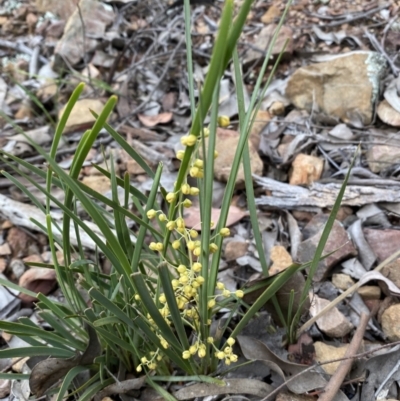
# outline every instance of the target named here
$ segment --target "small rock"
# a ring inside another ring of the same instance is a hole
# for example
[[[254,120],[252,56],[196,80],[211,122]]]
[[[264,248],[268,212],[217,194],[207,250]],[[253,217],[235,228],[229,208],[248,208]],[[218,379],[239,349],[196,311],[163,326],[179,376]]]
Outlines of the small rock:
[[[270,275],[273,275],[285,270],[287,268],[293,263],[291,256],[283,246],[273,246],[270,251],[270,258],[273,263],[269,270]]]
[[[292,169],[290,173],[289,183],[292,185],[309,185],[316,181],[320,179],[323,169],[324,161],[316,157],[304,154],[298,154],[295,158],[292,164]]]
[[[277,24],[270,24],[262,29],[255,41],[254,45],[254,49],[249,49],[247,53],[246,52],[245,64],[253,62],[257,60],[264,60],[267,51],[277,27]],[[286,26],[282,26],[279,32],[278,37],[272,50],[271,56],[278,56],[283,49],[287,40],[287,44],[284,52],[284,56],[290,55],[293,51],[293,33],[292,29]],[[262,53],[255,48],[263,51]]]
[[[379,300],[381,297],[381,291],[380,287],[376,286],[362,286],[357,290],[358,294],[362,297],[364,301],[369,300]]]
[[[323,252],[325,254],[335,251],[333,254],[320,261],[317,269],[313,278],[314,281],[320,281],[327,276],[330,271],[335,265],[344,260],[357,255],[357,251],[354,246],[348,234],[341,223],[335,220],[331,231]],[[298,249],[297,258],[300,263],[308,262],[312,260],[316,251],[323,230],[322,226],[317,233],[301,243],[300,244]],[[313,218],[309,224],[311,224],[314,219]]]
[[[400,288],[400,258],[398,258],[393,261],[387,265],[382,268],[381,273],[386,277],[390,279],[396,286]]]
[[[7,237],[7,241],[12,251],[12,257],[17,258],[21,258],[27,255],[28,250],[33,241],[32,237],[29,236],[25,231],[18,227],[12,227],[8,232]]]
[[[317,320],[316,323],[321,331],[327,335],[331,337],[338,338],[342,337],[349,333],[353,328],[353,326],[349,320],[335,307],[334,307]],[[330,301],[311,294],[310,297],[311,302],[310,313],[312,317],[316,316],[323,308],[330,304]]]
[[[280,116],[284,115],[285,111],[285,104],[279,101],[275,101],[277,102],[272,103],[268,110],[270,114],[276,116]]]
[[[19,281],[19,286],[20,286],[36,293],[40,292],[46,295],[50,293],[56,286],[56,274],[55,270],[47,268],[38,268],[36,267],[28,269],[20,278]],[[25,294],[21,293],[20,292],[19,297],[22,301],[27,303],[35,301],[37,299]]]
[[[391,229],[380,230],[378,229],[364,228],[363,231],[366,240],[372,249],[374,253],[377,257],[379,262],[381,262],[386,259],[393,254],[398,251],[399,247],[400,239],[400,231]]]
[[[247,253],[248,245],[246,242],[242,241],[237,241],[234,240],[227,242],[225,249],[224,255],[226,261],[230,261],[238,259],[238,258],[243,256]]]
[[[126,169],[129,175],[132,176],[140,175],[145,173],[144,169],[135,161],[136,160],[131,159],[126,162]]]
[[[341,222],[343,222],[345,219],[353,214],[353,210],[351,207],[345,206],[341,206],[338,211],[336,217],[336,219],[340,221]]]
[[[25,266],[22,260],[20,259],[13,259],[10,264],[10,268],[12,272],[14,277],[17,279],[19,279],[25,271]]]
[[[235,131],[219,128],[217,130],[216,149],[220,155],[215,160],[215,179],[226,183],[231,173],[232,164],[239,140],[239,133]],[[263,170],[263,162],[252,142],[249,142],[250,161],[252,174],[261,175]],[[243,166],[241,165],[239,169],[236,181],[236,187],[244,187],[244,175]]]
[[[14,363],[12,367],[12,370],[17,373],[22,373],[24,368],[24,367],[29,359],[29,357],[27,357],[22,359],[18,358],[12,358],[12,359]]]
[[[400,304],[395,304],[386,309],[382,315],[381,322],[383,331],[390,341],[400,341]]]
[[[286,90],[286,94],[298,109],[320,111],[329,116],[338,118],[344,122],[357,126],[363,126],[371,123],[373,114],[373,104],[379,92],[379,81],[386,64],[385,58],[376,52],[358,51],[340,55],[328,61],[299,68],[289,79]]]
[[[0,379],[0,399],[4,399],[9,396],[11,388],[11,380],[4,379]]]
[[[110,190],[111,188],[111,182],[109,178],[105,176],[95,175],[91,176],[87,176],[82,179],[82,183],[99,193],[104,194]]]
[[[377,113],[380,119],[387,124],[396,127],[400,127],[400,113],[395,110],[387,101],[388,100],[384,100],[379,103],[379,104],[377,108]]]
[[[319,341],[314,343],[315,351],[316,354],[315,359],[319,363],[327,361],[336,359],[343,358],[347,350],[348,345],[344,345],[339,347],[332,346]],[[327,374],[332,375],[336,372],[341,362],[339,360],[338,362],[334,362],[327,364],[320,365]]]
[[[8,243],[3,243],[5,244],[0,245],[0,256],[7,256],[12,254],[10,247]]]
[[[269,112],[267,111],[262,110],[258,110],[252,127],[249,136],[249,140],[254,146],[257,150],[259,148],[260,140],[260,134],[261,132],[270,121],[271,120],[271,116]]]
[[[69,117],[64,130],[63,134],[71,132],[75,130],[89,128],[95,121],[95,117],[91,114],[90,109],[99,114],[100,114],[104,106],[104,104],[98,99],[81,99],[76,102]],[[60,111],[58,115],[59,121],[62,116],[67,105],[65,105]]]
[[[7,265],[7,260],[4,258],[0,258],[0,273],[4,273],[5,269],[6,271]]]
[[[279,17],[281,13],[277,5],[273,4],[272,4],[264,14],[261,18],[261,22],[265,24],[269,24],[275,21]]]
[[[356,283],[354,281],[349,275],[340,273],[338,274],[333,274],[332,278],[332,282],[336,288],[337,288],[345,291]]]
[[[372,143],[367,152],[366,156],[369,168],[374,173],[378,173],[383,170],[387,169],[390,165],[398,163],[400,156],[400,148],[399,146],[400,142],[397,134],[389,134],[385,136],[385,145],[379,144],[374,144],[374,142],[380,141],[381,138],[371,138]]]

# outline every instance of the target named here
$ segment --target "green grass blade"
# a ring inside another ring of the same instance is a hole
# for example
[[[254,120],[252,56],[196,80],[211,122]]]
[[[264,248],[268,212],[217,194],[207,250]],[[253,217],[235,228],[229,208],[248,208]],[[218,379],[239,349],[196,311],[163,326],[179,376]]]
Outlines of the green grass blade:
[[[7,358],[35,357],[36,356],[46,356],[58,358],[70,358],[75,356],[75,352],[64,349],[53,347],[40,346],[36,347],[23,347],[10,349],[6,349],[0,350],[0,359]]]
[[[56,401],[61,401],[63,400],[65,395],[70,387],[72,382],[78,374],[89,369],[86,367],[81,366],[77,366],[73,368],[66,374],[56,398]]]

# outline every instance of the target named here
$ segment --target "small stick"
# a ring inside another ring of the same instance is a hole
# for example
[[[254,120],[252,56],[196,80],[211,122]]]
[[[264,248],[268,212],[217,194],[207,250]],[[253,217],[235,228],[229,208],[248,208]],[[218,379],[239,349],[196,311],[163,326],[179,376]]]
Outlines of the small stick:
[[[352,358],[342,361],[325,388],[324,392],[322,394],[318,399],[318,401],[332,401],[335,396],[339,390],[347,374],[350,369],[353,362]],[[352,357],[357,353],[362,341],[368,322],[370,317],[369,314],[361,313],[360,323],[356,331],[350,344],[349,345],[345,354],[345,357]]]

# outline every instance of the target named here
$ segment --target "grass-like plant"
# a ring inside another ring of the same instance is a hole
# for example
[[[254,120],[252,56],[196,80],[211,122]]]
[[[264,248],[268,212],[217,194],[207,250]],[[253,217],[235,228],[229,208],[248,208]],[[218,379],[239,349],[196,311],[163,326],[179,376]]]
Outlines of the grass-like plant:
[[[246,0],[233,20],[233,0],[226,0],[208,72],[196,107],[190,47],[190,24],[189,1],[185,0],[186,36],[188,47],[188,72],[193,121],[190,131],[181,141],[184,148],[175,155],[181,162],[174,190],[168,194],[160,184],[163,171],[162,163],[154,173],[146,163],[107,122],[118,98],[111,97],[96,120],[92,128],[83,134],[68,174],[58,166],[56,160],[57,150],[66,122],[83,88],[83,83],[75,89],[57,126],[51,150],[48,154],[36,144],[31,144],[47,161],[47,170],[42,170],[12,155],[3,155],[15,171],[46,195],[47,203],[44,207],[13,175],[2,173],[19,187],[46,216],[46,227],[37,222],[38,229],[47,233],[54,264],[41,266],[54,269],[66,303],[57,303],[42,294],[37,294],[39,314],[54,330],[46,331],[24,317],[16,323],[0,322],[0,329],[20,337],[31,346],[25,348],[1,350],[0,357],[51,356],[33,369],[30,379],[35,395],[40,396],[52,385],[56,385],[57,399],[61,401],[79,373],[90,369],[91,379],[81,388],[75,388],[76,397],[82,401],[90,399],[101,390],[115,382],[116,372],[128,372],[143,377],[166,399],[175,399],[156,382],[169,381],[173,372],[182,380],[221,381],[214,377],[220,364],[230,365],[238,359],[234,351],[235,338],[246,324],[294,273],[307,266],[293,265],[275,277],[268,278],[268,267],[259,230],[251,176],[248,137],[260,100],[270,81],[275,68],[263,86],[263,79],[276,37],[276,33],[261,69],[249,107],[245,108],[243,82],[236,44],[245,23],[253,0]],[[226,222],[238,172],[241,162],[244,166],[247,199],[253,233],[266,280],[253,288],[229,291],[217,278],[223,239],[231,234]],[[216,135],[217,126],[227,123],[218,113],[219,84],[226,68],[233,61],[238,102],[240,138],[223,199],[218,222],[211,222],[212,200]],[[151,192],[144,194],[131,185],[128,174],[121,178],[116,175],[112,160],[108,169],[96,168],[111,180],[112,198],[107,198],[81,183],[78,179],[83,164],[98,134],[103,127],[153,180]],[[197,229],[186,227],[182,212],[193,204],[188,196],[198,196],[202,225]],[[80,238],[82,231],[93,240],[99,250],[95,258],[87,259]],[[217,331],[211,331],[211,323],[222,308],[231,310],[230,317]],[[39,370],[55,358],[61,367],[43,382]],[[101,231],[100,237],[78,215],[78,205],[82,207]],[[245,293],[261,288],[265,289],[253,305],[246,305],[242,299]],[[62,227],[53,221],[50,212],[51,201],[64,212]],[[100,269],[99,252],[111,262],[111,272],[106,274]],[[63,203],[51,194],[51,188],[54,184],[66,192]],[[292,340],[299,316],[292,320],[292,311],[286,322]],[[0,279],[0,284],[8,285],[32,296],[37,295]],[[22,374],[0,374],[0,378],[28,378]],[[63,250],[63,265],[57,262],[56,250]],[[134,220],[137,230],[133,231],[128,227],[127,219]],[[124,190],[124,202],[119,202],[118,187]],[[71,230],[75,231],[78,244],[71,244]],[[314,270],[323,250],[323,244],[313,264]],[[35,176],[47,180],[45,185],[39,185]],[[137,214],[132,213],[129,207],[130,200],[135,206]],[[208,115],[211,119],[208,127],[202,123]],[[189,177],[197,180],[197,185],[189,185]],[[327,224],[328,234],[334,220]]]

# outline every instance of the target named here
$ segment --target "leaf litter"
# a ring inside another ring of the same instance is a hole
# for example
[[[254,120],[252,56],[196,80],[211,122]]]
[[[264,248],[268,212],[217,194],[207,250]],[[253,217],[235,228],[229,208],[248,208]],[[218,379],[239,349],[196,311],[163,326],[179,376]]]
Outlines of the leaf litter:
[[[323,227],[316,221],[324,221],[332,206],[357,145],[361,143],[361,152],[357,158],[336,224],[347,239],[333,244],[334,249],[352,246],[352,251],[322,262],[309,302],[326,296],[323,314],[335,308],[356,325],[361,311],[369,311],[371,318],[364,337],[374,344],[400,340],[400,335],[389,322],[396,322],[400,280],[400,254],[389,263],[386,259],[399,250],[399,145],[397,136],[400,118],[398,14],[399,6],[396,2],[344,1],[315,2],[303,0],[293,4],[277,44],[276,55],[287,37],[291,39],[278,72],[264,98],[250,139],[255,149],[253,161],[260,156],[261,169],[254,178],[260,222],[266,219],[262,234],[269,263],[281,272],[293,261],[311,259],[307,243]],[[81,1],[81,16],[77,11],[75,2],[7,1],[0,13],[1,31],[0,108],[31,137],[48,149],[56,121],[74,86],[81,80],[86,80],[84,109],[97,107],[91,100],[102,103],[111,92],[119,95],[117,111],[110,122],[121,135],[131,136],[131,145],[154,167],[162,160],[167,172],[161,184],[168,190],[176,179],[177,161],[174,157],[174,147],[190,124],[183,23],[180,6],[169,8],[167,2],[97,2]],[[242,336],[239,341],[245,360],[258,361],[271,371],[269,384],[262,381],[267,375],[256,377],[260,367],[248,370],[256,379],[229,377],[225,388],[208,387],[203,383],[181,388],[174,393],[177,399],[189,399],[191,394],[217,397],[223,394],[250,394],[259,399],[305,367],[288,361],[278,319],[262,323],[280,335],[274,338],[273,348],[261,342],[255,334]],[[44,260],[48,242],[29,218],[40,218],[7,178],[0,180],[1,227],[0,246],[8,245],[11,252],[19,247]],[[358,395],[364,400],[400,397],[396,345],[392,350],[382,349],[379,356],[372,354],[359,358],[364,365],[359,381],[343,385],[338,399],[349,399]],[[256,0],[239,48],[248,93],[252,92],[260,61],[285,4],[281,1],[266,2]],[[230,228],[237,241],[244,244],[241,256],[228,258],[221,265],[229,287],[253,280],[262,269],[255,248],[242,189],[238,185],[236,202],[231,207]],[[193,5],[193,50],[196,79],[203,83],[220,11],[220,1],[213,5]],[[43,160],[17,131],[0,117],[0,149],[41,166]],[[38,268],[25,263],[21,254],[5,252],[0,255],[2,279],[16,282],[19,269],[25,275],[34,270],[36,284],[47,280]],[[312,366],[312,345],[316,340],[339,347],[349,343],[352,333],[337,340],[323,332],[316,313],[314,325],[308,326],[311,342],[300,346],[299,358]],[[77,116],[64,136],[58,162],[67,170],[76,145],[88,123]],[[315,366],[316,372],[306,372],[286,387],[293,395],[323,388],[329,376]],[[232,80],[228,71],[221,85],[220,108],[233,120],[228,135],[235,136],[236,103],[232,96]],[[127,170],[132,184],[147,192],[152,184],[142,171],[122,157],[114,157],[121,175]],[[110,163],[110,155],[120,147],[103,132],[93,146],[106,165]],[[12,244],[7,234],[15,227],[24,227],[32,236],[34,245]],[[24,310],[15,295],[0,308],[3,319],[14,319]],[[349,289],[335,287],[323,288],[338,273],[356,281]],[[99,160],[89,160],[80,177],[83,182],[92,182],[99,189],[101,184],[90,164]],[[28,394],[26,384],[14,382],[10,391],[22,399]],[[224,188],[227,172],[216,172],[216,186]],[[194,227],[200,222],[193,208],[186,222]],[[83,236],[88,258],[93,257],[94,245]],[[277,294],[281,302],[288,298],[289,288]],[[222,198],[217,193],[214,202],[216,216]],[[313,79],[314,75],[327,77],[323,86]],[[309,307],[304,310],[304,323],[309,317]],[[98,18],[86,12],[94,7]],[[319,95],[311,98],[305,87]],[[12,173],[3,161],[0,168]],[[9,299],[10,293],[5,291],[1,298]],[[61,212],[53,205],[54,217]],[[13,341],[3,336],[4,345]],[[27,289],[32,284],[19,283]],[[308,74],[307,86],[303,74]]]

